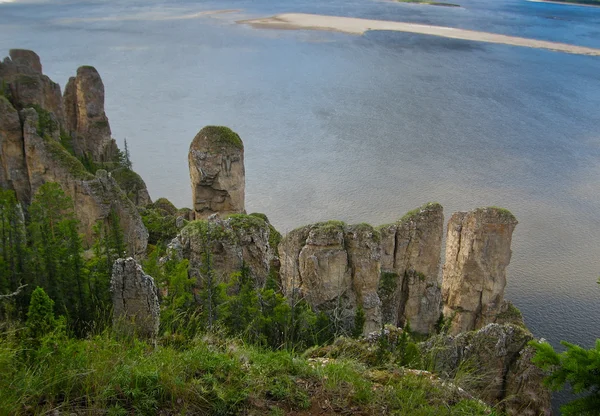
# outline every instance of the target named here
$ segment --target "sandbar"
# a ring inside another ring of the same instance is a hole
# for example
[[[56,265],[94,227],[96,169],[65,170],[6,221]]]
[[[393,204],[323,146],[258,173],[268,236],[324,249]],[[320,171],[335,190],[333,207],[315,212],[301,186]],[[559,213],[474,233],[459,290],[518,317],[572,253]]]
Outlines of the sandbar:
[[[600,56],[600,49],[555,42],[477,31],[446,27],[402,22],[346,17],[296,13],[286,13],[270,17],[238,21],[237,23],[250,25],[255,28],[301,30],[309,30],[332,31],[358,35],[362,35],[368,31],[378,30],[383,31],[394,31],[414,33],[463,40],[501,44],[542,49],[573,54]]]

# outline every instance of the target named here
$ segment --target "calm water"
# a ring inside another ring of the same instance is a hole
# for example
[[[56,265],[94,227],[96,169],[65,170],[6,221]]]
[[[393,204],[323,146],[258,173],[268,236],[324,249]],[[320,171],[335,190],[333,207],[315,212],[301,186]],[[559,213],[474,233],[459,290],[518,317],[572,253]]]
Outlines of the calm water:
[[[377,224],[391,222],[425,201],[438,201],[445,207],[446,218],[453,212],[491,204],[509,208],[521,222],[515,232],[507,295],[523,312],[532,331],[556,344],[562,339],[590,346],[600,335],[600,204],[600,58],[561,54],[547,51],[380,31],[363,36],[303,31],[266,31],[235,24],[235,20],[292,11],[364,17],[442,25],[564,42],[600,48],[600,9],[506,0],[453,0],[464,8],[447,8],[365,0],[342,0],[256,1],[70,1],[0,3],[0,52],[4,57],[12,47],[33,49],[41,56],[45,73],[63,86],[79,65],[90,64],[99,69],[107,90],[106,109],[117,141],[128,140],[136,170],[144,177],[154,198],[165,196],[179,206],[192,206],[186,153],[197,130],[208,124],[229,125],[243,137],[246,148],[247,210],[264,212],[284,232],[302,224],[328,219]],[[234,13],[184,19],[194,12],[221,9],[241,9]]]

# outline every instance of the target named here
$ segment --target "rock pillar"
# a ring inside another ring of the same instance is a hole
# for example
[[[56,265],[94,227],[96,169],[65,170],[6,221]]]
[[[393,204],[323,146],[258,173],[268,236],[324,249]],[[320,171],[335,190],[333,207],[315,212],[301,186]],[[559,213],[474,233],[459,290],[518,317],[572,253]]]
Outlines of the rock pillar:
[[[122,332],[153,339],[157,336],[159,327],[159,319],[160,309],[157,288],[152,277],[144,273],[141,266],[132,258],[120,259],[114,262],[110,286],[113,302],[113,326]]]
[[[489,323],[494,322],[502,310],[504,293],[506,282],[506,268],[510,262],[512,234],[517,222],[514,216],[506,210],[497,208],[482,208],[474,211],[454,213],[448,223],[446,247],[446,262],[443,268],[443,277],[442,294],[444,306],[444,316],[452,319],[451,333],[455,334],[480,328]]]
[[[227,127],[217,126],[206,126],[196,136],[190,146],[188,157],[192,189],[193,205],[196,219],[205,219],[215,213],[224,214],[245,213],[245,178],[243,142],[239,136]]]

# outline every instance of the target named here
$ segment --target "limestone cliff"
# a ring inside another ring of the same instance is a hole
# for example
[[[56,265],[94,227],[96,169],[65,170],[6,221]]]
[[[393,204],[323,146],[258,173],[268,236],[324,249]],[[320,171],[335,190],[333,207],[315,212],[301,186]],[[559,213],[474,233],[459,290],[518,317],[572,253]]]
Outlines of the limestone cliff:
[[[236,213],[245,213],[245,183],[244,150],[242,141],[238,135],[226,127],[216,126],[206,126],[196,135],[190,146],[188,157],[191,182],[193,203],[196,219],[205,219],[216,212],[222,215]]]
[[[5,95],[17,110],[34,105],[45,109],[52,114],[59,126],[64,127],[65,119],[63,102],[59,85],[42,73],[42,67],[39,56],[32,51],[16,49],[11,49],[9,53],[10,57],[5,58],[0,65],[0,84],[2,88],[0,95]]]
[[[145,253],[148,235],[136,208],[109,173],[98,169],[96,175],[90,173],[76,156],[69,151],[70,147],[82,149],[97,139],[83,134],[82,129],[77,137],[70,137],[64,130],[68,124],[65,119],[60,87],[42,74],[39,57],[31,51],[11,50],[11,58],[6,58],[0,65],[0,151],[0,187],[14,190],[18,200],[26,208],[41,185],[47,182],[57,182],[74,201],[76,215],[80,221],[84,240],[89,245],[93,242],[92,227],[99,221],[107,222],[111,211],[118,213],[130,255],[140,256]],[[106,118],[103,108],[104,92],[99,76],[92,81],[81,82],[80,92],[88,102],[87,121]],[[91,163],[100,162],[113,150],[98,153],[98,159],[88,159]],[[138,185],[138,191],[146,186]]]
[[[508,324],[489,324],[476,331],[464,332],[455,336],[441,335],[433,337],[421,345],[421,349],[424,354],[431,357],[435,372],[445,378],[454,379],[466,390],[488,403],[496,405],[508,415],[529,415],[534,416],[551,414],[550,392],[542,383],[544,373],[531,362],[533,351],[526,344],[534,338],[527,330],[519,326]]]
[[[169,255],[173,258],[184,258],[189,260],[189,275],[197,279],[197,287],[205,287],[209,278],[214,279],[211,283],[228,282],[232,273],[238,272],[243,268],[247,269],[256,287],[264,287],[271,270],[271,264],[275,256],[275,252],[271,247],[269,242],[271,230],[268,223],[258,217],[242,214],[236,214],[222,220],[217,214],[212,216],[207,220],[200,220],[192,221],[183,228],[180,233],[169,245]]]
[[[379,292],[383,303],[383,318],[385,323],[403,326],[409,319],[412,330],[424,334],[431,333],[441,311],[441,283],[438,276],[439,272],[443,226],[443,207],[435,203],[429,203],[407,214],[396,223],[380,227],[382,238],[382,248],[381,265],[382,273]]]
[[[114,139],[112,139],[110,125],[104,110],[104,101],[105,95],[104,86],[99,74],[95,68],[90,66],[83,66],[77,69],[77,76],[69,78],[64,94],[64,104],[66,116],[66,129],[73,139],[73,149],[76,155],[81,158],[88,158],[97,163],[112,162],[117,155],[118,149]]]
[[[454,334],[480,328],[489,323],[495,322],[497,317],[506,307],[503,303],[504,291],[506,284],[506,268],[510,262],[512,234],[517,222],[514,216],[505,210],[497,208],[483,208],[468,212],[454,213],[448,223],[446,247],[446,260],[443,270],[443,288],[444,316],[452,318],[451,332]]]
[[[381,302],[377,292],[380,270],[380,234],[370,226],[365,224],[349,226],[341,222],[331,221],[299,228],[286,235],[279,244],[280,274],[284,293],[289,297],[295,298],[302,297],[314,308],[328,313],[336,325],[349,332],[353,329],[357,308],[361,306],[365,314],[366,321],[362,332],[367,333],[378,329],[381,325]]]

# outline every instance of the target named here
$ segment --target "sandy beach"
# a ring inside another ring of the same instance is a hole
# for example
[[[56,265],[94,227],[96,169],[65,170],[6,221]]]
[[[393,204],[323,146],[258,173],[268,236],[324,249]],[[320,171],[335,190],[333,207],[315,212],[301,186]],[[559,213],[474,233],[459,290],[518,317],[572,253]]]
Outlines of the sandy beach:
[[[241,24],[247,24],[257,28],[334,31],[352,34],[361,35],[368,31],[374,30],[406,32],[457,39],[544,49],[560,52],[585,55],[600,56],[600,49],[586,47],[567,44],[491,33],[439,26],[400,22],[345,17],[292,13],[286,13],[270,17],[238,21]]]

